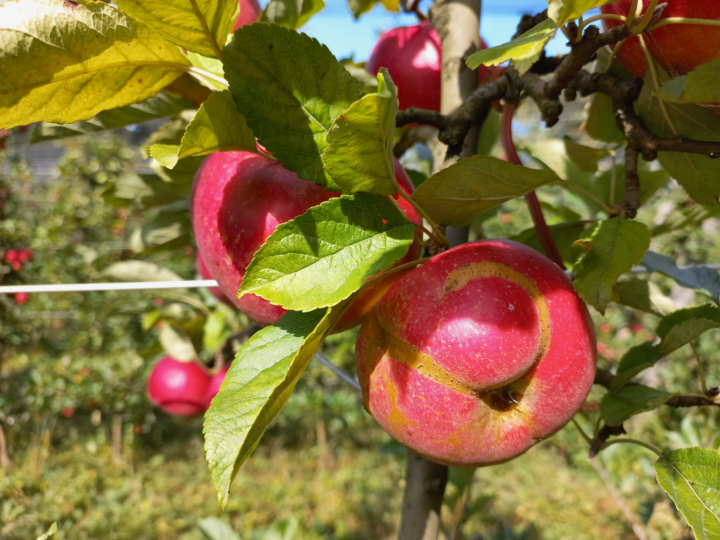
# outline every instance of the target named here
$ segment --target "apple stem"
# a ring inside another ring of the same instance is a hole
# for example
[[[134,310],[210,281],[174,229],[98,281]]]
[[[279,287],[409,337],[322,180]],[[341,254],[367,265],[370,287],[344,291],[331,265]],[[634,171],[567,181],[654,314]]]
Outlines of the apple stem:
[[[632,0],[628,14],[626,20],[625,25],[629,28],[634,21],[637,15],[637,10],[638,0]]]
[[[655,90],[659,89],[660,86],[659,77],[653,56],[649,50],[642,35],[638,35],[637,37],[643,50],[647,65],[651,75],[653,85]],[[678,133],[667,111],[664,100],[660,99],[658,101],[662,111],[665,120],[673,132],[676,137]]]
[[[613,20],[618,20],[624,22],[626,21],[626,17],[621,15],[615,14],[601,14],[589,18],[586,20],[581,19],[578,28],[578,42],[582,37],[583,30],[586,26],[595,22],[606,19]]]
[[[430,217],[420,205],[409,196],[400,190],[399,194],[415,208],[416,210],[430,225],[435,234],[433,236],[441,245],[448,246],[448,242],[445,236],[441,231],[438,226]]]
[[[641,34],[652,21],[652,19],[659,1],[660,0],[651,0],[651,1],[648,7],[639,23],[631,29],[631,35],[637,35]]]
[[[561,269],[565,270],[565,266],[554,242],[546,222],[538,199],[534,191],[525,195],[526,200],[535,228],[546,256],[558,265]],[[512,136],[512,120],[516,105],[510,103],[506,103],[503,108],[501,128],[501,141],[508,161],[513,164],[523,166],[522,162],[516,150]]]
[[[697,362],[698,368],[698,372],[699,380],[702,392],[705,397],[708,392],[704,370],[695,341],[691,341],[690,344],[695,356]]]

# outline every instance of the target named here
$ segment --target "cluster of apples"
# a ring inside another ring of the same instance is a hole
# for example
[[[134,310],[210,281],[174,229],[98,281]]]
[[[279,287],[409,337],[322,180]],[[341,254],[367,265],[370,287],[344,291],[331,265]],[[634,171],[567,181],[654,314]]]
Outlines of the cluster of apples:
[[[565,425],[582,406],[594,379],[597,349],[594,328],[587,309],[562,269],[530,248],[508,240],[484,240],[449,249],[414,270],[393,275],[359,297],[335,329],[342,330],[362,323],[356,342],[356,363],[365,407],[390,434],[413,451],[443,464],[466,466],[488,465],[512,459]],[[296,176],[271,159],[247,152],[226,152],[209,155],[196,176],[191,202],[193,225],[199,251],[198,265],[201,275],[217,279],[220,290],[214,292],[261,325],[275,324],[285,310],[251,294],[238,300],[236,294],[251,258],[276,227],[336,195]],[[399,108],[440,109],[440,41],[430,23],[391,30],[381,37],[365,67],[371,74],[386,66],[397,84]],[[650,51],[674,75],[685,74],[701,64],[720,57],[720,26],[673,24],[653,30]],[[661,16],[720,20],[720,2],[669,0]],[[163,401],[166,410],[198,412],[207,407],[211,384],[204,368],[190,363],[202,384],[188,385],[188,402],[176,410],[170,401]],[[644,78],[647,66],[636,37],[624,43],[617,56],[633,75]],[[627,15],[632,0],[603,5],[601,12]],[[395,161],[397,182],[408,195],[414,188],[399,162]],[[419,258],[422,247],[415,243],[398,265]],[[404,199],[397,199],[410,218],[420,225],[420,217]],[[603,19],[606,28],[622,23]],[[651,0],[642,0],[642,9],[647,9]]]
[[[183,362],[168,356],[159,361],[153,369],[148,381],[148,393],[152,404],[175,416],[190,417],[201,415],[207,410],[225,378],[229,366],[226,366],[215,375],[211,375],[202,364],[196,361]]]
[[[10,249],[6,251],[3,258],[4,262],[8,264],[11,267],[12,271],[19,272],[22,268],[23,264],[29,262],[32,258],[33,254],[33,250],[29,248],[21,248],[23,249],[16,250]],[[14,294],[14,299],[17,304],[21,305],[27,302],[29,298],[29,294],[22,292]]]

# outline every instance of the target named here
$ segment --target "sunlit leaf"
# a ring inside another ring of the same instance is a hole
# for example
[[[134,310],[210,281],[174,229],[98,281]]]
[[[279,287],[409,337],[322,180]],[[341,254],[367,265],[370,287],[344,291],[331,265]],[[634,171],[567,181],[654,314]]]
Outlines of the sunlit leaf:
[[[573,19],[577,19],[586,12],[605,4],[617,2],[619,0],[548,0],[548,17],[553,20],[558,28]]]
[[[397,96],[395,87],[386,69],[382,67],[377,75],[378,92],[364,96],[336,119],[327,136],[328,145],[322,156],[325,162],[325,169],[346,194],[362,191],[384,195],[398,193],[399,189],[395,176],[393,160],[393,136],[395,128],[395,116],[397,112]]]
[[[256,333],[240,350],[231,366],[221,387],[205,417],[204,428],[206,455],[220,505],[224,508],[228,500],[231,482],[244,462],[256,447],[265,431],[287,401],[298,380],[326,337],[339,319],[351,299],[338,306],[305,313],[287,312],[276,325],[267,327]]]
[[[563,139],[568,157],[583,171],[593,173],[597,171],[598,167],[598,161],[611,155],[609,151],[602,149],[597,149],[576,143],[569,137],[567,136]]]
[[[658,286],[651,282],[632,277],[634,278],[616,282],[616,290],[618,297],[617,303],[661,317],[666,314],[671,312],[676,308],[672,299],[662,294]]]
[[[239,3],[235,0],[114,0],[118,7],[130,16],[154,29],[169,41],[194,52],[207,56],[222,58],[222,51],[239,13]]]
[[[398,259],[405,255],[414,238],[415,225],[402,216],[397,208],[384,197],[361,192],[332,199],[310,209],[304,214],[288,222],[279,225],[255,255],[244,276],[239,295],[255,294],[287,309],[306,311],[336,304],[349,296],[379,271],[388,269]]]
[[[238,112],[232,97],[229,91],[215,92],[201,107],[186,129],[180,145],[153,145],[150,149],[150,153],[159,163],[172,170],[180,159],[193,156],[201,156],[217,151],[247,151],[258,153],[257,146],[254,135],[247,125],[242,115]]]
[[[71,3],[52,0],[24,0],[20,2],[3,2],[0,6],[0,127],[7,128],[39,121],[67,123],[90,119],[101,111],[120,107],[148,99],[180,75],[189,64],[180,51],[150,28],[129,18],[110,5],[86,0]]]
[[[478,51],[469,56],[466,60],[467,66],[471,69],[475,69],[482,65],[491,66],[500,64],[508,60],[512,60],[515,67],[521,74],[528,70],[531,65],[536,62],[548,41],[555,35],[556,27],[552,19],[547,19],[530,30],[508,43],[498,46]]]

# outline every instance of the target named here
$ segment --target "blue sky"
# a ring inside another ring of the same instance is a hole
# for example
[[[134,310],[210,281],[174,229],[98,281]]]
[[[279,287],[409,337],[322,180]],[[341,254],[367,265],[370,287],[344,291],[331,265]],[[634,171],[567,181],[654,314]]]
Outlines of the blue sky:
[[[328,46],[336,57],[343,58],[354,53],[356,61],[366,61],[380,33],[398,26],[416,24],[417,20],[413,15],[388,13],[378,4],[372,12],[364,15],[356,22],[348,10],[346,0],[325,0],[327,5],[324,11],[314,16],[301,30]],[[547,0],[484,0],[481,27],[481,34],[491,46],[499,45],[509,40],[513,33],[521,15],[525,13],[538,13],[547,7]],[[560,35],[548,47],[549,54],[557,54],[566,51],[564,36]],[[421,6],[426,9],[431,2],[424,0]],[[261,4],[265,4],[266,0],[261,0]]]

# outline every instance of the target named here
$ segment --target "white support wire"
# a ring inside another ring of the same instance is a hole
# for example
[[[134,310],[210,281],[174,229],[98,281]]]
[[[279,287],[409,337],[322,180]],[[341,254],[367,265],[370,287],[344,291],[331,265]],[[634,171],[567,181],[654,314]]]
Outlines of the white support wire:
[[[121,282],[107,283],[100,283],[45,285],[24,285],[0,286],[0,294],[28,293],[84,292],[99,291],[172,289],[189,288],[218,287],[217,280],[199,280],[179,281],[174,281]]]
[[[96,291],[139,290],[217,287],[217,280],[189,280],[187,281],[121,282],[107,283],[71,284],[48,285],[24,285],[0,286],[0,294],[29,293],[83,292]],[[720,270],[720,264],[710,264],[708,265],[689,265],[676,267],[680,270],[685,270],[700,266],[711,269]],[[629,272],[634,274],[653,272],[645,267],[635,267]],[[569,269],[564,272],[569,275],[572,273]]]

